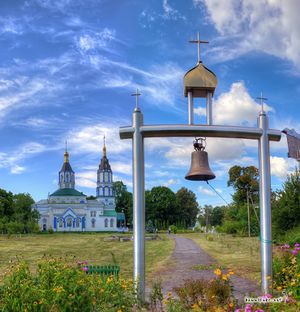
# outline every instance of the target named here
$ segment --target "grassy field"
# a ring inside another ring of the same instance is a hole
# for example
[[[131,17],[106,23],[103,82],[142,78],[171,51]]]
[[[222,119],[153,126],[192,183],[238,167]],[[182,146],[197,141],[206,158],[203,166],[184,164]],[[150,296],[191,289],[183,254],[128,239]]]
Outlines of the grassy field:
[[[95,233],[80,234],[74,233],[54,233],[56,234],[24,235],[0,236],[0,278],[4,271],[10,264],[9,260],[23,259],[30,262],[33,268],[37,260],[44,255],[59,256],[74,256],[79,260],[88,260],[88,264],[95,265],[113,264],[112,252],[119,266],[120,264],[122,277],[132,277],[133,259],[133,242],[105,242],[104,238],[112,235],[111,234]],[[163,240],[156,240],[146,241],[146,273],[148,278],[151,278],[151,274],[168,262],[168,258],[171,254],[174,248],[174,241],[165,235],[160,235]]]
[[[185,237],[192,239],[210,255],[217,260],[220,265],[226,268],[231,269],[238,275],[245,277],[258,282],[260,279],[260,243],[257,237],[233,237],[230,235],[218,234],[189,233],[191,234],[181,234]]]

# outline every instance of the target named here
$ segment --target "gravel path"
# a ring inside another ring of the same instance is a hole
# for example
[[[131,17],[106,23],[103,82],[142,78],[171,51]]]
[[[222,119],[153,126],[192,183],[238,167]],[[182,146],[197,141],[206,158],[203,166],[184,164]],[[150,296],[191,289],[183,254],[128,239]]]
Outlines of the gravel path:
[[[175,239],[176,245],[175,249],[170,260],[175,264],[165,270],[157,273],[156,278],[161,280],[162,284],[163,293],[172,292],[173,288],[182,285],[186,279],[198,279],[202,278],[208,280],[214,277],[213,269],[203,270],[193,270],[194,265],[211,265],[217,262],[216,260],[203,251],[193,240],[186,238],[175,236],[172,237]],[[254,293],[259,294],[260,289],[258,285],[246,279],[233,275],[231,279],[234,289],[234,295],[240,302],[246,294]]]

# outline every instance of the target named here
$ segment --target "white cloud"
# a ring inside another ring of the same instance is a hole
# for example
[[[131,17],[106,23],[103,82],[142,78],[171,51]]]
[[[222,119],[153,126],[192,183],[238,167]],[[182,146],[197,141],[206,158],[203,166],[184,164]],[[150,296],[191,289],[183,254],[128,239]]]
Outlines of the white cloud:
[[[132,166],[131,164],[118,162],[110,161],[111,167],[114,173],[116,172],[127,175],[132,175]]]
[[[36,142],[28,142],[18,147],[16,150],[9,153],[0,153],[0,168],[9,168],[11,173],[14,174],[19,174],[23,173],[26,169],[26,167],[20,165],[23,161],[33,156],[44,152],[47,150],[46,146]]]
[[[217,196],[215,192],[214,192],[210,189],[200,186],[199,185],[198,192],[204,195],[211,196]]]
[[[249,94],[243,82],[236,82],[232,84],[230,90],[221,94],[213,103],[213,120],[214,124],[225,125],[238,125],[251,126],[256,125],[258,114],[261,109],[261,105],[254,100]],[[199,107],[195,109],[195,114],[202,116],[206,115],[206,111],[203,107]],[[264,110],[268,112],[269,111],[273,111],[273,108],[268,105],[264,103]]]
[[[94,171],[88,171],[80,172],[76,173],[76,185],[83,187],[92,188],[96,188],[96,170]]]
[[[100,32],[95,32],[90,34],[86,33],[81,35],[75,39],[77,44],[78,48],[84,52],[86,52],[90,50],[93,50],[98,48],[103,49],[107,48],[109,43],[113,40],[116,40],[115,35],[115,30],[105,28]]]
[[[17,165],[13,165],[10,170],[11,173],[14,174],[20,174],[24,172],[26,168],[22,166]]]
[[[217,47],[216,53],[219,58],[232,58],[244,53],[251,51],[259,51],[292,61],[296,66],[300,67],[300,20],[298,16],[300,9],[300,1],[272,0],[263,0],[259,1],[247,0],[228,0],[224,1],[214,0],[194,0],[195,6],[205,5],[211,21],[217,30],[225,40],[221,45],[227,44],[225,51]],[[234,41],[228,40],[230,36]]]
[[[164,183],[164,186],[169,187],[171,185],[176,185],[180,183],[180,180],[178,179],[169,179],[168,181]]]
[[[186,19],[186,17],[182,15],[179,11],[173,8],[168,2],[168,0],[163,0],[163,10],[164,12],[163,17],[164,19],[175,20],[181,19],[184,20]]]
[[[103,136],[106,135],[106,142],[107,152],[109,155],[114,154],[121,154],[127,151],[130,151],[132,147],[130,140],[120,140],[119,135],[119,130],[120,124],[129,124],[129,121],[120,121],[102,122],[92,126],[84,126],[71,130],[67,135],[68,140],[68,144],[72,152],[80,154],[93,153],[99,154],[102,153],[103,140]]]
[[[271,169],[271,173],[272,175],[277,177],[280,179],[286,179],[287,175],[293,172],[295,168],[295,163],[297,162],[290,159],[281,157],[272,156],[270,157]]]

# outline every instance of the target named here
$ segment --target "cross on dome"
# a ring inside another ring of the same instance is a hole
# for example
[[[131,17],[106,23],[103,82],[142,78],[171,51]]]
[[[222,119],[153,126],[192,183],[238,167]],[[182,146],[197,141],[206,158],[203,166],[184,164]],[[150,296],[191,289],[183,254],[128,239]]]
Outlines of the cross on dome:
[[[136,92],[132,94],[131,95],[131,96],[135,96],[136,98],[136,105],[135,110],[139,110],[139,102],[138,97],[142,94],[140,94],[138,89],[136,89]]]
[[[191,40],[188,42],[193,43],[197,43],[198,47],[198,63],[202,62],[200,60],[200,44],[202,43],[206,44],[210,43],[208,41],[200,40],[200,32],[198,32],[197,35],[197,40]]]
[[[263,97],[263,94],[262,91],[260,97],[257,97],[258,100],[260,100],[261,107],[261,111],[264,112],[264,102],[262,101],[266,100],[264,101],[269,100],[267,98]]]

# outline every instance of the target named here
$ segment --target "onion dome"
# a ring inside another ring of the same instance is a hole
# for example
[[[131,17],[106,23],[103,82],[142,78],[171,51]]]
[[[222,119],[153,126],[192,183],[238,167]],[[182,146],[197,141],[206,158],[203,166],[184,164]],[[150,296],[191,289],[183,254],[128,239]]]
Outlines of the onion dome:
[[[208,92],[214,94],[215,89],[217,85],[217,78],[215,74],[210,70],[204,66],[200,60],[197,65],[186,73],[184,77],[184,96],[187,97],[189,91],[193,93],[193,97],[206,97]]]

